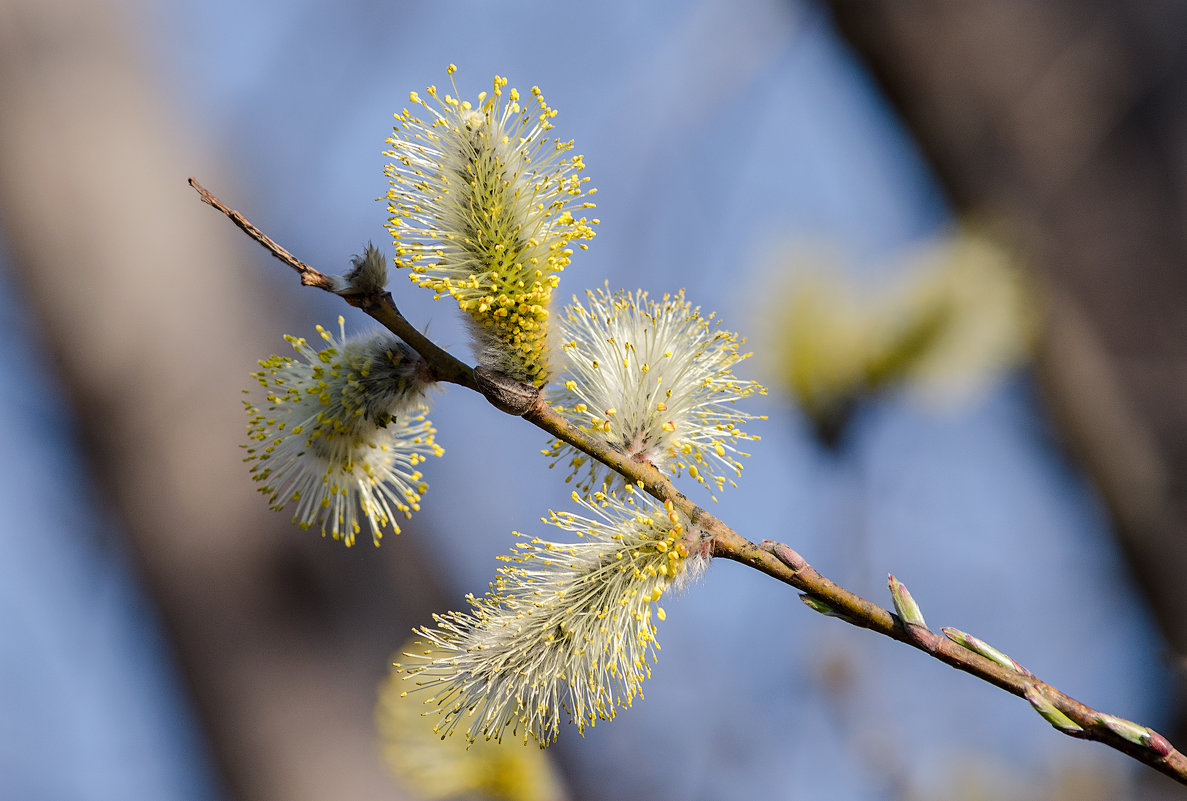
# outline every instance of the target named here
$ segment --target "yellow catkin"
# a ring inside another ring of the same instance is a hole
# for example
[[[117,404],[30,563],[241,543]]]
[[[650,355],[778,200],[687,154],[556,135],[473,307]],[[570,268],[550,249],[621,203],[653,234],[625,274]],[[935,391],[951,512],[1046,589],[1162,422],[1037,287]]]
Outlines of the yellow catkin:
[[[584,250],[598,220],[583,215],[592,205],[582,157],[572,153],[573,143],[547,138],[555,113],[535,86],[526,102],[497,75],[490,93],[481,92],[476,103],[458,99],[456,83],[453,95],[440,95],[434,86],[425,91],[430,100],[411,94],[424,120],[406,109],[397,115],[393,135],[388,138],[388,227],[396,246],[395,265],[409,271],[413,282],[434,292],[435,297],[452,297],[470,318],[481,364],[541,387],[550,377],[547,340],[551,295],[573,254],[571,243]]]

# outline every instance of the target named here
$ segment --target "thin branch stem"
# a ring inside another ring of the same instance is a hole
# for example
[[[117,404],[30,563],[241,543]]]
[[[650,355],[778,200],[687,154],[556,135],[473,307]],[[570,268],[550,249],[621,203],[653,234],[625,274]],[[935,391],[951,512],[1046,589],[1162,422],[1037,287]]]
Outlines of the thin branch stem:
[[[1094,710],[1039,679],[994,649],[975,651],[976,639],[971,646],[934,633],[918,623],[906,624],[897,615],[837,585],[814,569],[803,557],[784,544],[768,541],[756,545],[683,495],[650,463],[636,461],[569,423],[540,396],[520,416],[546,432],[608,466],[657,499],[674,503],[710,541],[713,555],[745,564],[801,591],[813,601],[813,606],[857,627],[865,628],[916,648],[945,663],[1026,700],[1058,730],[1073,737],[1100,742],[1122,752],[1187,785],[1187,757],[1154,730]],[[485,395],[493,403],[500,405],[484,383],[475,380],[475,370],[434,344],[402,316],[388,291],[367,295],[342,295],[346,301],[367,313],[421,354],[436,380],[458,384]],[[258,243],[297,272],[303,284],[334,292],[335,280],[303,263],[190,178],[189,182],[207,203],[221,212]]]
[[[332,291],[333,281],[326,275],[306,265],[262,232],[239,213],[224,204],[199,184],[195,178],[189,177],[188,182],[198,193],[203,201],[221,212],[250,237],[265,248],[275,257],[290,266],[300,275],[302,284]]]
[[[375,319],[417,351],[427,363],[434,380],[458,384],[478,392],[471,368],[428,339],[400,314],[389,291],[372,295],[341,294],[343,298]],[[336,294],[334,279],[304,263],[261,231],[241,214],[227,206],[190,176],[187,183],[197,191],[202,201],[219,211],[276,258],[291,267],[299,276],[303,285],[314,287]]]
[[[437,380],[460,385],[475,391],[480,391],[475,379],[473,369],[431,341],[399,312],[389,291],[374,295],[343,295],[346,301],[362,310],[412,347],[427,363],[433,377]]]

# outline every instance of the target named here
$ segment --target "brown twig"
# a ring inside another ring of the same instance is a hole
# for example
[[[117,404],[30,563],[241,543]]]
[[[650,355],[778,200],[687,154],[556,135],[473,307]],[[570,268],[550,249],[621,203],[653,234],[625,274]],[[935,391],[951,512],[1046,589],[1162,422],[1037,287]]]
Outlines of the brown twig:
[[[204,202],[221,212],[250,237],[265,248],[275,257],[290,266],[299,274],[303,285],[316,287],[331,292],[334,284],[331,278],[303,263],[289,252],[263,233],[238,212],[228,207],[199,184],[195,178],[189,177],[188,182],[198,193]]]
[[[634,461],[602,441],[573,426],[537,394],[523,413],[518,407],[512,411],[553,436],[605,464],[659,500],[670,501],[711,539],[712,555],[743,563],[801,591],[813,600],[813,608],[917,648],[943,662],[1026,700],[1060,731],[1074,737],[1096,741],[1116,749],[1187,785],[1187,756],[1173,748],[1165,738],[1148,728],[1092,709],[1042,681],[994,649],[977,651],[976,638],[965,636],[965,644],[958,644],[946,628],[944,638],[927,629],[921,618],[909,621],[839,586],[816,571],[804,558],[785,544],[767,541],[760,545],[752,543],[682,494],[653,465]],[[387,291],[370,295],[344,295],[345,300],[363,310],[413,347],[426,360],[437,379],[465,386],[485,395],[493,403],[504,408],[492,392],[489,381],[475,381],[474,371],[418,332],[399,312]],[[189,182],[208,204],[222,212],[268,251],[297,271],[304,284],[333,292],[333,280],[296,259],[236,212],[228,208],[191,178]],[[892,589],[909,596],[902,584],[892,580]]]
[[[430,373],[435,380],[458,384],[479,391],[471,368],[428,339],[399,312],[390,293],[385,291],[368,295],[342,293],[343,298],[349,303],[361,309],[417,351],[429,366]],[[260,230],[240,213],[230,208],[198,183],[194,177],[187,180],[204,202],[222,213],[238,227],[275,257],[297,271],[303,285],[314,287],[336,294],[334,279],[302,262]]]

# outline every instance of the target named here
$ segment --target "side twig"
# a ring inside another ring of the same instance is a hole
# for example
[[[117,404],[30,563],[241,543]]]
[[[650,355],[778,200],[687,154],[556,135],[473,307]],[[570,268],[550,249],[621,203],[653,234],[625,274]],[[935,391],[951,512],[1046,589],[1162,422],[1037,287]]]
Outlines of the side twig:
[[[239,213],[224,204],[199,184],[195,178],[190,177],[187,183],[196,190],[203,201],[221,212],[246,234],[265,248],[275,257],[293,268],[300,276],[303,285],[315,287],[332,292],[333,283],[332,279],[302,262],[262,232]]]
[[[522,418],[611,468],[660,501],[670,501],[685,514],[711,544],[712,555],[736,561],[760,571],[803,592],[802,599],[815,610],[910,645],[955,668],[1027,700],[1054,728],[1070,736],[1103,743],[1187,785],[1187,757],[1158,733],[1145,726],[1094,710],[1041,680],[1006,655],[973,636],[945,627],[942,637],[928,629],[917,604],[901,582],[890,576],[890,591],[897,615],[843,588],[817,572],[804,558],[785,544],[768,541],[756,545],[683,495],[651,464],[633,460],[570,424],[527,384],[522,396],[533,400],[519,405],[506,403],[506,381],[491,381],[429,340],[401,315],[388,291],[362,295],[344,295],[344,300],[366,312],[422,355],[437,380],[458,384],[483,394],[491,403]],[[219,210],[260,245],[297,272],[303,284],[334,292],[335,280],[300,261],[190,178],[189,183],[207,204]]]
[[[370,295],[342,294],[346,301],[362,310],[408,344],[424,358],[434,379],[456,384],[479,391],[471,368],[432,342],[411,324],[398,310],[390,293],[385,291]],[[299,276],[302,284],[336,294],[336,283],[333,278],[304,263],[261,231],[241,214],[227,206],[190,176],[187,183],[196,190],[202,201],[219,211],[276,258],[291,267]]]

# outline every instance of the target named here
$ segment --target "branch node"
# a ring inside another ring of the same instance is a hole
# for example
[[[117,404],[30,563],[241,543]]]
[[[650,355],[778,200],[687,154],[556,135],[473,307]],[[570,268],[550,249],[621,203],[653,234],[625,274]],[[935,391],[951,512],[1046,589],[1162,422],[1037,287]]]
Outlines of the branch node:
[[[501,411],[517,416],[522,416],[532,409],[540,395],[540,389],[533,385],[514,379],[503,373],[491,370],[482,366],[476,366],[473,371],[475,382],[479,390],[489,402]]]
[[[809,565],[802,556],[785,544],[778,542],[769,540],[765,540],[760,543],[759,547],[775,556],[781,562],[795,572],[799,572]]]
[[[330,277],[306,265],[190,178],[189,183],[206,203],[222,213],[241,230],[298,273],[301,284],[340,294],[347,303],[363,310],[421,355],[425,376],[479,390],[496,409],[524,418],[633,480],[646,479],[645,491],[662,500],[672,500],[695,521],[706,518],[704,532],[713,532],[713,552],[744,563],[806,592],[799,598],[815,611],[907,642],[971,674],[1024,697],[1053,726],[1071,737],[1096,739],[1117,747],[1117,738],[1132,744],[1121,749],[1181,782],[1187,784],[1187,759],[1156,731],[1138,724],[1088,709],[1044,683],[1012,659],[974,637],[954,629],[943,628],[944,635],[1007,671],[997,671],[950,648],[939,651],[943,638],[928,629],[919,608],[904,585],[889,575],[889,585],[897,617],[837,586],[815,572],[802,556],[785,544],[767,540],[756,546],[683,497],[653,465],[634,463],[604,443],[588,437],[557,415],[543,399],[539,388],[484,367],[470,368],[428,339],[402,316],[385,288],[385,266],[380,252],[369,245],[364,256],[353,259],[354,271],[342,277]],[[1091,726],[1088,731],[1058,707],[1058,703]],[[760,555],[758,550],[771,554],[785,569]],[[849,611],[843,612],[832,604],[837,602]]]

